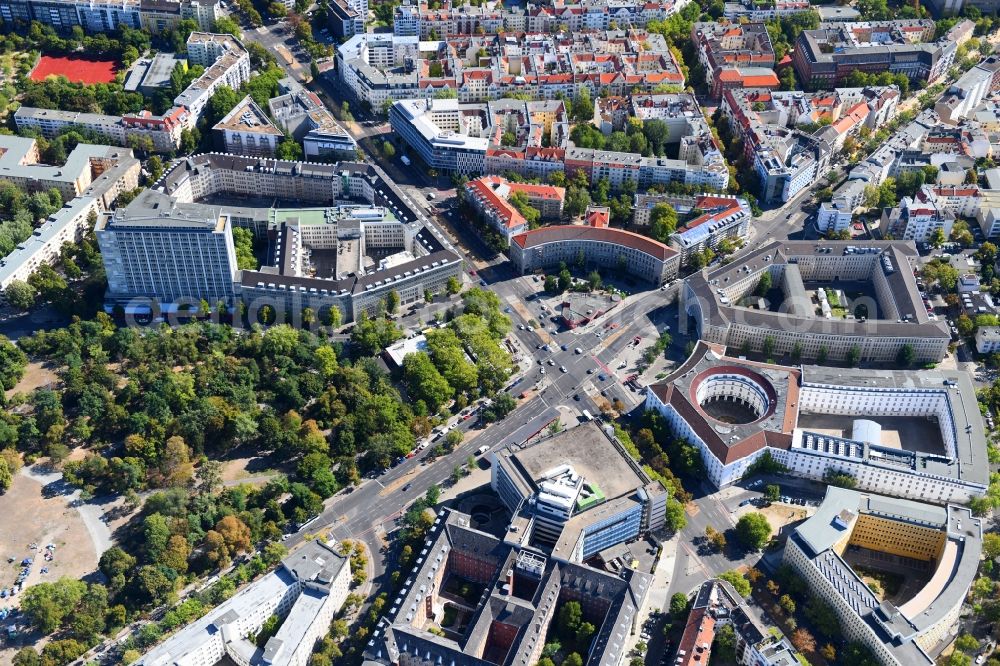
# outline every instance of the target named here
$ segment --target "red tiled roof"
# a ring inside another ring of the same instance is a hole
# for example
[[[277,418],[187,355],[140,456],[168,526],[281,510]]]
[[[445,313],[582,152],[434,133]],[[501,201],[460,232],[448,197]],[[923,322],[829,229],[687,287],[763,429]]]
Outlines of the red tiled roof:
[[[747,87],[753,87],[776,86],[780,83],[776,75],[773,72],[769,75],[748,76],[743,79],[743,85]]]
[[[565,188],[548,185],[538,185],[526,183],[511,183],[507,184],[512,192],[522,192],[532,198],[543,199],[564,200],[565,196]]]
[[[735,199],[722,197],[702,196],[697,199],[695,206],[702,209],[707,210],[707,212],[684,225],[680,230],[689,230],[708,222],[720,219],[733,213],[739,209],[740,205]]]
[[[848,131],[862,122],[870,113],[866,102],[860,102],[853,107],[841,118],[833,124],[834,129],[839,133],[843,133]]]
[[[523,159],[524,155],[517,149],[505,148],[488,148],[486,155],[489,157],[506,157],[514,159]]]
[[[658,83],[667,80],[682,82],[684,77],[681,74],[673,72],[648,72],[645,77],[648,82]]]
[[[565,149],[557,147],[538,147],[530,146],[526,148],[526,156],[530,158],[535,158],[561,160],[565,157]]]
[[[494,176],[485,176],[469,182],[466,187],[473,190],[474,194],[484,200],[487,206],[497,213],[506,225],[508,229],[517,227],[526,223],[525,219],[516,208],[505,199],[497,194],[493,188],[503,180]]]
[[[787,394],[779,397],[785,402],[783,421],[778,429],[759,430],[737,442],[725,442],[710,423],[710,418],[698,405],[693,395],[688,395],[674,384],[674,379],[683,375],[693,368],[710,350],[721,356],[722,347],[700,341],[691,356],[663,381],[650,385],[649,389],[664,404],[669,404],[687,422],[716,458],[726,465],[746,457],[767,446],[786,449],[791,447],[792,433],[797,423],[800,372],[791,368],[782,368],[788,375]],[[757,374],[755,368],[776,368],[774,365],[724,358],[712,371],[724,368],[726,372],[732,372],[736,369],[749,375]],[[771,383],[763,382],[762,387],[766,387]],[[691,384],[692,389],[696,388],[696,383]]]
[[[707,666],[711,652],[711,648],[715,635],[715,618],[706,612],[704,608],[695,608],[690,613],[678,647],[678,656],[683,651],[683,656],[679,656],[676,661],[677,666]]]
[[[969,187],[965,188],[951,187],[935,187],[937,188],[932,188],[935,194],[942,196],[957,196],[961,197],[976,196],[981,196],[980,191],[978,187]]]
[[[590,210],[586,218],[586,222],[589,226],[597,228],[604,228],[609,226],[610,220],[609,210],[603,207],[598,207]]]

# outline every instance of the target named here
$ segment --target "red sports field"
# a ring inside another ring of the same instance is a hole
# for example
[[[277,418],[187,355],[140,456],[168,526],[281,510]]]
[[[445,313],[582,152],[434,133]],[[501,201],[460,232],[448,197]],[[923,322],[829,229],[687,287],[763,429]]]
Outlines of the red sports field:
[[[48,77],[54,75],[66,77],[69,81],[88,84],[101,83],[108,83],[114,80],[117,67],[117,63],[112,60],[96,60],[79,57],[70,57],[42,56],[29,77],[34,81],[43,81]]]

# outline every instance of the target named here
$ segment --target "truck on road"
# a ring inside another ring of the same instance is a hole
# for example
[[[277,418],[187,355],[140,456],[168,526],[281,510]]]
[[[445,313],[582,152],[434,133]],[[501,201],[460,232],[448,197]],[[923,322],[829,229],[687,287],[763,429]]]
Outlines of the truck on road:
[[[484,454],[489,451],[490,447],[487,445],[483,445],[477,449],[476,454],[480,456]]]

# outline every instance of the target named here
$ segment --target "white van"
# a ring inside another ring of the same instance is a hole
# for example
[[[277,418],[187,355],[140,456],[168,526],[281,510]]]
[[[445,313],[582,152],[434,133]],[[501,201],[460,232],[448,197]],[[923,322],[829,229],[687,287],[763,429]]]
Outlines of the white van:
[[[476,454],[481,456],[490,450],[490,448],[488,445],[484,445],[478,448]]]

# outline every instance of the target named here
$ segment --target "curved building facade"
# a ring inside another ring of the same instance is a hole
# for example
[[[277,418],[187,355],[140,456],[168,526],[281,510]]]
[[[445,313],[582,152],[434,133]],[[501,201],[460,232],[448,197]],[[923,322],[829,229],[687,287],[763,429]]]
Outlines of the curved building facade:
[[[575,263],[582,252],[588,266],[596,266],[625,272],[634,277],[660,286],[678,275],[680,254],[668,246],[636,233],[611,228],[574,225],[556,225],[529,231],[512,237],[510,245],[510,259],[522,274],[556,266],[563,262],[570,264]]]
[[[793,367],[753,362],[724,355],[722,347],[702,341],[673,373],[648,387],[645,407],[660,414],[674,435],[698,447],[708,479],[717,487],[731,485],[744,476],[759,457],[768,454],[796,476],[823,482],[829,473],[850,474],[859,489],[936,503],[965,502],[985,492],[989,482],[985,435],[972,383],[964,373],[933,370],[906,371],[860,370],[814,366]]]
[[[829,486],[824,501],[813,516],[795,528],[785,547],[784,560],[804,578],[811,592],[835,609],[845,636],[866,645],[881,663],[891,666],[929,666],[957,635],[960,610],[977,573],[982,547],[982,524],[968,508],[954,505],[940,507]],[[923,582],[909,598],[891,601],[872,590],[851,564],[855,562],[878,568],[878,562],[899,562],[923,573]]]

